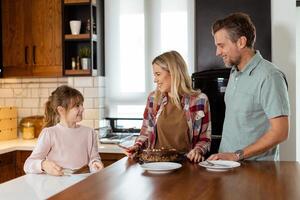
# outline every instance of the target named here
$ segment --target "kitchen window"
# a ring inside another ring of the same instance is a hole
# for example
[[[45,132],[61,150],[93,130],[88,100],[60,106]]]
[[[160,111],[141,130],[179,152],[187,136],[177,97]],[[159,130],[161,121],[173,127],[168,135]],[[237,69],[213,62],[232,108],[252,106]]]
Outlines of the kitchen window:
[[[152,68],[151,63],[154,57],[166,51],[175,50],[179,52],[188,63],[190,75],[194,70],[194,0],[105,0],[105,54],[106,76],[106,117],[126,117],[141,118],[144,110],[148,93],[156,88],[153,82]]]

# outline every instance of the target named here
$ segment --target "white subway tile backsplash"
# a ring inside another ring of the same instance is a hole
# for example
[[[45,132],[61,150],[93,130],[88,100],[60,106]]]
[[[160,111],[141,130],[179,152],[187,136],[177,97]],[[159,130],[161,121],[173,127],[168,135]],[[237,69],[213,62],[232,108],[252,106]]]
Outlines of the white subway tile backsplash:
[[[13,89],[14,93],[14,95],[13,93],[14,97],[22,97],[20,98],[25,97],[29,97],[30,96],[29,91],[28,89]]]
[[[22,88],[39,88],[40,86],[40,84],[35,82],[33,83],[31,83],[27,82],[29,83],[24,83],[22,84]]]
[[[21,84],[11,83],[7,84],[4,84],[4,87],[2,88],[13,88],[11,89],[16,88],[21,88]]]
[[[22,98],[17,98],[15,104],[16,107],[18,108],[22,108]]]
[[[21,80],[20,79],[12,78],[5,78],[7,79],[3,79],[3,83],[5,84],[6,83],[12,84],[13,83],[19,83],[17,84],[21,83]]]
[[[98,88],[84,88],[84,93],[83,93],[85,98],[90,97],[99,97],[99,93]]]
[[[85,109],[83,114],[83,118],[86,120],[90,120],[99,119],[99,109]]]
[[[40,83],[40,87],[43,88],[57,88],[58,86],[58,84],[56,83]]]
[[[95,108],[94,107],[93,103],[94,104],[93,98],[85,98],[84,100],[84,104],[83,105],[85,109],[91,108]]]
[[[0,89],[0,98],[4,98],[7,97],[5,98],[9,97],[13,97],[13,89]]]
[[[82,120],[79,124],[83,125],[84,126],[91,127],[89,128],[94,128],[94,121],[92,120]]]
[[[39,78],[39,82],[42,83],[46,83],[44,82],[49,83],[57,83],[58,82],[57,78]]]
[[[0,106],[5,106],[5,99],[1,98],[0,101]]]
[[[31,109],[29,108],[18,108],[18,118],[20,119],[24,117],[31,116],[32,114],[31,113]]]
[[[93,77],[75,77],[74,80],[74,85],[75,89],[77,87],[93,87]]]
[[[31,97],[40,97],[40,90],[35,88],[31,89]]]
[[[74,87],[74,78],[72,77],[68,77],[68,81],[67,85],[71,87]]]
[[[43,89],[39,89],[39,97],[47,97],[48,99],[49,95],[48,89],[44,88]],[[51,94],[51,93],[50,92],[50,94]]]
[[[44,110],[45,109],[35,108],[31,110],[32,115],[44,115]]]
[[[59,85],[67,85],[74,87],[82,93],[85,99],[84,104],[85,111],[84,114],[84,120],[80,123],[93,128],[99,127],[99,120],[104,118],[104,114],[105,78],[103,77],[65,77],[61,78],[33,78],[11,79],[0,79],[0,106],[14,106],[18,107],[18,122],[24,117],[35,115],[44,115],[44,107],[49,96]]]
[[[38,106],[39,104],[39,98],[24,98],[22,99],[23,103],[22,104],[23,108],[34,108]]]
[[[14,98],[6,98],[5,101],[5,106],[16,106],[16,99]]]

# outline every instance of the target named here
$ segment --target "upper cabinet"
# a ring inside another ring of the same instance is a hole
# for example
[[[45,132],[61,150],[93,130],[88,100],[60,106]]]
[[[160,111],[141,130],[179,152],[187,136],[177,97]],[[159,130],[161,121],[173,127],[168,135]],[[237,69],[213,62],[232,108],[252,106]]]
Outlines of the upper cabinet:
[[[104,25],[103,20],[104,16],[103,5],[103,0],[64,0],[63,11],[63,28],[64,46],[63,50],[64,58],[63,67],[64,71],[64,75],[73,76],[89,76],[104,75],[104,61],[103,57],[104,53],[104,34],[103,29]]]
[[[49,77],[62,76],[62,45],[61,4],[61,0],[13,0],[1,0],[2,5],[2,51],[3,77],[22,77],[26,76],[37,77]]]

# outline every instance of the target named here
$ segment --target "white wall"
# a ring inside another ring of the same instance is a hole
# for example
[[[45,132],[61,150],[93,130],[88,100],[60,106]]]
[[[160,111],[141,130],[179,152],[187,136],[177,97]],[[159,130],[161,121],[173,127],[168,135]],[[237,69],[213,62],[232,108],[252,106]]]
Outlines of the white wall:
[[[276,64],[279,68],[283,70],[287,77],[289,85],[289,94],[291,110],[290,125],[290,132],[288,140],[283,143],[280,147],[280,160],[296,160],[296,47],[295,43],[296,39],[296,0],[272,0],[271,3],[272,34],[272,62]]]
[[[296,112],[297,112],[296,123],[299,126],[296,126],[296,133],[298,133],[296,136],[297,156],[297,160],[299,163],[300,159],[300,134],[299,136],[300,130],[300,126],[299,128],[300,120],[300,116],[299,118],[300,112],[300,95],[299,97],[300,91],[300,68],[299,70],[300,64],[300,7],[297,7],[296,10],[296,20],[297,18],[296,31],[296,64],[297,68],[296,73],[297,80],[296,78],[296,85],[299,86],[295,88],[297,89],[296,92],[297,96],[296,101],[298,106]]]

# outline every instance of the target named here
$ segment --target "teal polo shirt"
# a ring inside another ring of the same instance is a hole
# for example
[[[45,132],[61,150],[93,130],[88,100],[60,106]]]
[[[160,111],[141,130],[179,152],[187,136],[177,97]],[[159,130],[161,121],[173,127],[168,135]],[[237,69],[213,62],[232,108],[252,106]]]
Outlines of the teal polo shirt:
[[[226,109],[221,143],[220,145],[219,152],[234,152],[239,149],[242,149],[255,142],[270,128],[269,119],[284,115],[289,117],[290,113],[290,110],[287,87],[285,76],[276,66],[262,57],[258,50],[253,57],[247,64],[242,71],[238,71],[236,67],[232,68],[225,94],[225,99]],[[250,160],[279,160],[278,144],[277,146],[264,153],[254,157],[250,158]]]

